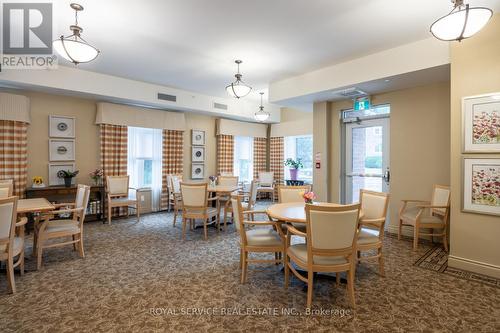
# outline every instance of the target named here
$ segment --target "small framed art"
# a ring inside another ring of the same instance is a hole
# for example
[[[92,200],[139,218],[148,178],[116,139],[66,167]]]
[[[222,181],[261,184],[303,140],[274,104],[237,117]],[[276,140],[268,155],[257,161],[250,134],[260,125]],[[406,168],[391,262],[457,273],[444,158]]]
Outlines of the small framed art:
[[[201,130],[197,130],[193,129],[192,132],[192,145],[205,145],[205,131]]]
[[[74,172],[75,170],[75,163],[49,163],[49,186],[65,185],[64,184],[64,178],[59,178],[58,175],[59,175],[61,171],[65,171],[70,170],[68,171]],[[73,183],[75,179],[76,178],[72,178]]]
[[[49,161],[75,161],[75,139],[49,139]]]
[[[75,138],[75,117],[60,116],[50,115],[49,118],[49,136],[59,138]]]
[[[192,164],[192,171],[191,178],[194,179],[203,179],[204,177],[204,164]]]
[[[463,188],[462,211],[483,214],[496,215],[500,215],[500,158],[463,158]]]
[[[500,153],[500,93],[463,98],[462,111],[463,143],[463,153]]]
[[[192,162],[195,163],[200,162],[204,162],[205,160],[205,147],[192,146]]]

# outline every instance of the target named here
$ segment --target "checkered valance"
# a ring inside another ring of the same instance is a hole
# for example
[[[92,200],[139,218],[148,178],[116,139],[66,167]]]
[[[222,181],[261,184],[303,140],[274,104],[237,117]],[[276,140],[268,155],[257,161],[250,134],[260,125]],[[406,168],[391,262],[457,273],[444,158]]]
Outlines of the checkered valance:
[[[13,194],[20,197],[24,197],[27,181],[27,132],[28,124],[24,122],[5,120],[0,120],[0,179],[13,179]]]
[[[184,132],[175,130],[163,130],[163,146],[162,169],[162,183],[161,200],[160,209],[164,210],[168,209],[168,202],[169,198],[168,191],[168,174],[183,174],[183,138]]]
[[[233,174],[233,171],[234,137],[231,135],[226,135],[218,134],[217,137],[217,170],[218,174],[227,173]]]

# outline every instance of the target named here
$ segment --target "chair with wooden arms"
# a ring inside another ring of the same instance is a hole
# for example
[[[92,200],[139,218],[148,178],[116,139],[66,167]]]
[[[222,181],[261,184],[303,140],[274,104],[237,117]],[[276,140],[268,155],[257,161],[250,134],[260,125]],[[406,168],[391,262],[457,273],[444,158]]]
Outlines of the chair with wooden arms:
[[[274,185],[274,172],[259,172],[258,175],[258,180],[260,185],[258,189],[257,190],[258,194],[263,193],[271,193],[271,198],[273,203],[274,201],[274,194],[275,190]]]
[[[220,186],[237,187],[239,183],[239,177],[235,176],[219,176],[217,179],[217,185]],[[230,203],[231,196],[229,195],[220,195],[219,193],[219,203],[220,207],[224,207],[224,229],[226,232],[227,228],[226,229],[227,224],[226,219],[227,213],[229,213],[231,208],[230,209],[231,201]]]
[[[285,288],[288,288],[290,269],[296,277],[307,284],[307,307],[311,308],[313,288],[314,272],[332,272],[337,273],[337,285],[339,281],[339,272],[347,272],[348,277],[347,290],[353,307],[355,307],[354,288],[354,281],[356,258],[356,252],[357,230],[360,204],[341,206],[326,204],[320,205],[306,205],[306,233],[301,232],[291,225],[287,226],[288,230],[286,240],[285,267]],[[307,238],[306,244],[290,244],[292,234]],[[294,264],[308,273],[304,276],[295,269]]]
[[[285,203],[304,202],[303,193],[311,191],[311,185],[295,186],[289,186],[280,185],[278,188],[278,203]]]
[[[140,221],[139,197],[137,194],[137,189],[129,187],[129,176],[106,176],[106,185],[108,209],[108,224],[111,224],[112,214],[112,209],[116,207],[127,207],[127,216],[128,214],[128,209],[132,208],[136,210],[137,221]],[[135,197],[129,195],[129,190],[136,190]]]
[[[233,195],[231,199],[231,203],[234,216],[235,227],[240,236],[240,268],[242,269],[241,280],[241,284],[246,282],[248,263],[271,263],[278,264],[282,262],[278,255],[284,253],[284,242],[273,228],[254,228],[248,231],[245,226],[276,226],[275,222],[269,220],[267,221],[249,221],[244,219],[245,215],[265,214],[265,211],[245,211],[242,205],[241,196]],[[249,253],[275,253],[275,259],[249,259]]]
[[[177,216],[179,212],[182,212],[182,200],[180,188],[180,184],[182,181],[182,174],[172,174],[167,176],[168,181],[169,197],[169,208],[173,208],[174,216],[173,225],[175,228]]]
[[[208,183],[196,183],[190,184],[182,182],[180,184],[182,199],[182,239],[185,240],[186,236],[186,229],[187,221],[190,220],[192,226],[197,218],[203,220],[204,234],[204,239],[208,240],[208,232],[207,227],[209,222],[212,218],[216,218],[215,222],[217,226],[217,231],[219,231],[220,225],[220,209],[217,196],[210,198],[208,196]],[[216,201],[216,207],[212,207],[209,203],[213,201]]]
[[[379,272],[381,276],[385,276],[383,252],[382,252],[384,233],[384,228],[386,220],[389,198],[389,194],[385,193],[365,190],[361,189],[360,192],[360,206],[361,206],[359,222],[359,231],[357,243],[358,259],[357,257],[357,262],[377,260],[379,265]],[[374,255],[366,256],[360,256],[361,252],[368,252],[374,250],[378,252]]]
[[[28,222],[26,218],[21,219],[21,221],[17,222],[17,205],[18,197],[9,197],[0,199],[0,261],[6,261],[7,277],[9,288],[11,293],[15,293],[16,289],[14,277],[14,268],[18,266],[20,267],[21,276],[24,274],[24,234],[16,236],[16,227],[21,227]],[[18,257],[18,261],[14,262],[14,257]]]
[[[450,199],[451,195],[450,186],[434,185],[431,202],[419,200],[402,200],[403,204],[399,213],[399,219],[398,240],[401,236],[402,226],[405,225],[414,227],[413,249],[416,250],[418,246],[418,240],[420,235],[428,236],[435,237],[433,236],[443,237],[443,243],[445,251],[448,251],[447,228],[450,206]],[[431,229],[431,233],[421,233],[420,228]],[[434,229],[443,230],[439,233],[434,233]]]
[[[75,251],[78,251],[81,258],[84,258],[83,233],[84,221],[88,204],[90,191],[90,186],[78,184],[75,201],[74,203],[59,204],[60,209],[43,214],[36,218],[35,223],[35,241],[34,246],[37,259],[37,269],[40,269],[42,264],[42,255],[43,249],[48,248],[64,246],[72,244]],[[67,215],[71,214],[71,219],[51,219],[55,216]],[[64,238],[57,242],[52,241],[55,239],[60,239]],[[69,237],[73,238],[68,241]]]
[[[238,193],[241,198],[241,204],[244,211],[252,211],[256,203],[257,195],[257,191],[259,184],[256,180],[251,182],[249,192],[242,191]],[[232,204],[225,205],[224,214],[224,219],[223,217],[224,224],[224,228],[226,231],[227,217],[228,213],[233,213]],[[249,213],[249,219],[251,219],[254,217]]]

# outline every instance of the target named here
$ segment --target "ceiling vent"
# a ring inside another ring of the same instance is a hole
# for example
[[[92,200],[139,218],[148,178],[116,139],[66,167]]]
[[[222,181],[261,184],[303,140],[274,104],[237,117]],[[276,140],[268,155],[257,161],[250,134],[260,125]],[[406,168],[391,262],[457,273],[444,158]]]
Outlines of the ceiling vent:
[[[172,102],[176,102],[176,96],[174,95],[165,94],[161,93],[158,93],[158,98],[159,100],[163,100]]]
[[[369,95],[365,92],[355,87],[351,87],[351,88],[344,89],[332,92],[335,95],[347,98],[356,98],[361,96],[365,96]]]
[[[228,105],[220,103],[214,102],[213,105],[214,108],[217,109],[224,110],[228,110]]]

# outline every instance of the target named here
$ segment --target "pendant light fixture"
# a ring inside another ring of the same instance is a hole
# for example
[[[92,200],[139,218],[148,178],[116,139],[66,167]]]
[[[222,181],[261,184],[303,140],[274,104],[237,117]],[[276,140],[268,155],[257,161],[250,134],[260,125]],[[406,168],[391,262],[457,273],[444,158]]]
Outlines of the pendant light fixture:
[[[265,111],[264,112],[263,100],[263,96],[264,92],[260,92],[261,98],[261,104],[259,108],[259,112],[258,110],[254,115],[255,120],[259,121],[260,122],[266,121],[270,116],[270,113]]]
[[[53,41],[53,46],[57,53],[67,60],[72,62],[76,65],[89,62],[93,60],[99,55],[100,51],[85,40],[80,36],[83,30],[78,24],[78,12],[83,11],[83,6],[71,2],[70,7],[75,10],[75,24],[70,26],[70,30],[72,31],[72,35],[66,36],[61,35],[59,39]]]
[[[488,22],[494,13],[491,9],[484,7],[470,7],[469,4],[464,4],[464,0],[452,0],[454,7],[451,12],[435,21],[430,27],[430,31],[434,37],[443,41],[459,41],[471,37],[482,29]]]
[[[238,99],[244,97],[249,94],[252,89],[252,87],[251,87],[246,84],[241,80],[242,76],[242,74],[240,74],[240,64],[243,62],[240,60],[234,60],[237,65],[237,74],[235,74],[236,80],[236,81],[226,86],[226,90],[228,94]]]

